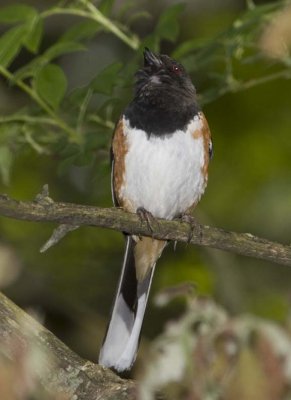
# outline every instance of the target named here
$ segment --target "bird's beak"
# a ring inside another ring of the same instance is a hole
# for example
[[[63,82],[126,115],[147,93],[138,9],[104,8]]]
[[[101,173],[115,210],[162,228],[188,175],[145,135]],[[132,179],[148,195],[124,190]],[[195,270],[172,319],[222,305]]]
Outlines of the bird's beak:
[[[147,48],[145,48],[144,51],[144,66],[153,66],[158,67],[162,65],[162,63],[159,57],[157,56],[151,51]]]

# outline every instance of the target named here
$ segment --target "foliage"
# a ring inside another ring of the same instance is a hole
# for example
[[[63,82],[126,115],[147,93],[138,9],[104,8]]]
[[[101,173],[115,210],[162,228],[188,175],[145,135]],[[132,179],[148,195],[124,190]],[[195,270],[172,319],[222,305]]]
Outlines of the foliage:
[[[12,4],[0,9],[0,22],[6,29],[0,39],[0,73],[13,87],[17,87],[28,95],[32,101],[29,106],[15,112],[1,116],[0,171],[3,182],[8,183],[15,153],[23,151],[24,146],[31,146],[38,154],[52,154],[58,156],[59,170],[64,172],[71,164],[84,165],[92,163],[97,157],[100,151],[108,147],[110,132],[124,104],[119,98],[129,98],[129,84],[132,80],[132,73],[137,67],[142,50],[145,45],[151,46],[154,50],[159,51],[164,41],[176,42],[179,34],[179,17],[183,11],[183,4],[175,4],[163,12],[157,22],[154,31],[141,39],[126,26],[139,18],[148,18],[147,13],[140,12],[136,13],[132,12],[126,22],[123,9],[113,13],[114,0],[102,0],[97,6],[89,0],[76,0],[66,2],[62,1],[43,11],[24,4]],[[200,40],[196,38],[183,41],[173,50],[173,56],[185,64],[190,73],[203,75],[208,84],[200,93],[202,104],[208,103],[229,92],[237,92],[273,79],[290,77],[290,58],[288,54],[274,60],[266,73],[264,66],[265,56],[256,43],[265,26],[286,3],[284,0],[256,6],[252,2],[248,2],[248,8],[227,30],[210,39]],[[124,66],[116,56],[116,61],[97,74],[88,84],[68,90],[68,79],[58,62],[63,55],[86,50],[86,43],[101,32],[105,32],[115,37],[130,49],[130,55]],[[47,20],[60,16],[69,16],[76,18],[50,46],[45,45],[46,32],[44,27]],[[18,67],[17,61],[24,51],[29,52],[28,62]],[[249,78],[247,69],[249,65],[254,66],[260,70],[257,76]],[[240,65],[240,76],[235,75]],[[99,104],[96,110],[95,103]]]
[[[140,400],[154,400],[157,392],[163,392],[168,400],[175,399],[216,400],[221,399],[228,400],[235,399],[239,400],[260,399],[268,400],[290,399],[290,383],[291,379],[290,366],[291,357],[290,330],[278,326],[268,321],[248,315],[241,315],[235,318],[231,317],[219,306],[209,299],[198,298],[191,293],[190,287],[182,286],[171,288],[157,296],[156,300],[159,305],[164,305],[178,296],[186,297],[186,308],[179,320],[170,322],[162,334],[151,344],[143,365],[138,375],[140,382]]]

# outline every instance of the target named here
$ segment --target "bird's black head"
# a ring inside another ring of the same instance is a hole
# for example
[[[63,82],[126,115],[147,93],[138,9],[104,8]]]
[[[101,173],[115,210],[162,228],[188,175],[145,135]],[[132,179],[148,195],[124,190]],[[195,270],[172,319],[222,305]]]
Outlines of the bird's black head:
[[[151,101],[156,101],[158,97],[163,96],[163,100],[167,100],[167,98],[175,98],[176,100],[188,103],[196,100],[196,94],[195,89],[188,74],[182,65],[168,56],[154,53],[147,48],[144,49],[144,67],[136,73],[137,82],[136,83],[136,96]]]
[[[125,110],[124,115],[129,121],[132,127],[144,130],[149,135],[167,136],[178,130],[184,130],[190,121],[200,110],[196,100],[196,92],[189,76],[182,65],[176,61],[165,55],[155,54],[145,47],[144,54],[144,66],[136,74],[135,97]]]

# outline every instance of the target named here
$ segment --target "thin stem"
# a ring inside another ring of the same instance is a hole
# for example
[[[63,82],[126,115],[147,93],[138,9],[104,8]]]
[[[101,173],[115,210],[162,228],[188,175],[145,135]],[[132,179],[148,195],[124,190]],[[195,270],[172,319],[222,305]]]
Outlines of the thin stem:
[[[115,125],[112,121],[103,119],[97,115],[89,115],[89,116],[88,120],[96,123],[101,126],[105,127],[109,129],[114,129]]]
[[[275,80],[284,78],[289,80],[291,77],[291,70],[289,69],[264,76],[260,78],[256,79],[252,79],[248,81],[242,82],[234,80],[229,85],[229,82],[222,87],[217,89],[214,95],[207,96],[207,92],[204,98],[203,95],[200,102],[203,106],[204,105],[214,101],[219,98],[228,93],[235,93],[240,91],[249,89],[256,86]]]
[[[80,107],[80,111],[78,117],[77,126],[77,130],[81,135],[82,128],[82,124],[83,124],[86,112],[87,109],[91,98],[93,93],[93,89],[89,88],[83,101]]]
[[[140,42],[136,35],[128,36],[116,25],[112,21],[106,17],[94,6],[86,1],[80,0],[86,7],[89,10],[87,11],[75,8],[67,8],[55,7],[40,14],[42,18],[44,18],[58,14],[75,15],[80,17],[87,18],[93,20],[97,22],[120,39],[130,47],[134,50],[138,50]]]
[[[4,76],[8,80],[15,84],[32,98],[46,113],[52,117],[58,127],[65,131],[69,136],[70,140],[75,142],[79,142],[80,140],[75,130],[74,130],[61,119],[58,116],[38,95],[31,87],[26,84],[21,80],[14,78],[13,74],[8,71],[7,69],[0,65],[0,74]]]
[[[13,115],[9,116],[0,116],[0,124],[2,124],[14,122],[25,122],[31,124],[44,124],[49,125],[58,126],[57,122],[54,120],[49,118],[43,117],[35,117],[27,115]]]
[[[109,19],[104,16],[92,3],[87,0],[79,0],[81,4],[84,4],[91,13],[93,18],[102,25],[122,40],[135,50],[137,50],[139,46],[139,40],[137,36],[133,36],[130,38],[122,31]]]
[[[32,132],[26,129],[24,129],[24,135],[27,143],[39,154],[49,154],[49,151],[48,151],[40,145],[34,140]]]
[[[285,70],[264,76],[260,78],[247,81],[243,83],[239,89],[240,90],[252,88],[252,87],[266,83],[271,81],[274,80],[282,78],[289,79],[291,78],[291,70]]]

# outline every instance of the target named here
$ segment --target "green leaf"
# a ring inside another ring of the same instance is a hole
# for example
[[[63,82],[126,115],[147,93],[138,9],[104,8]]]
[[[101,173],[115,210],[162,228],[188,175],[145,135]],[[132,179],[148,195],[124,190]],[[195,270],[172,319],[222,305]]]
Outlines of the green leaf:
[[[152,19],[152,15],[149,12],[145,11],[138,11],[140,12],[136,12],[131,15],[130,16],[127,22],[127,25],[130,25],[137,22],[138,21],[142,19],[148,19],[148,20]]]
[[[49,62],[50,61],[64,54],[71,53],[71,52],[82,51],[86,49],[86,47],[81,44],[77,42],[71,41],[63,41],[57,43],[53,45],[48,49],[45,52],[42,56],[42,58]]]
[[[155,52],[159,52],[160,50],[160,45],[158,36],[153,33],[149,35],[141,42],[140,48],[143,50],[146,46],[147,47],[153,51]]]
[[[67,87],[67,80],[65,75],[62,69],[58,65],[52,64],[47,64],[37,73],[35,81],[35,87],[37,92],[43,100],[47,102],[51,106],[55,109],[57,109],[59,105],[65,94]]]
[[[0,41],[0,65],[7,67],[13,60],[19,52],[26,34],[27,33],[27,29],[26,25],[22,25],[9,29],[5,34],[1,36]]]
[[[30,51],[33,53],[37,52],[39,48],[43,34],[43,22],[41,18],[35,18],[32,22],[28,33],[25,38],[24,43],[25,47]]]
[[[106,16],[107,16],[111,13],[115,0],[101,0],[98,6],[99,11]]]
[[[112,93],[113,88],[116,83],[118,73],[122,67],[122,63],[117,62],[119,63],[114,63],[104,68],[94,79],[91,83],[90,86],[95,92],[101,93],[109,95]]]
[[[88,20],[89,21],[83,21],[74,25],[64,33],[61,37],[59,41],[62,42],[74,42],[93,37],[96,33],[97,31],[101,29],[101,25],[97,22]]]
[[[85,47],[79,43],[73,42],[60,42],[50,47],[43,55],[42,55],[33,59],[33,60],[18,70],[14,74],[16,79],[25,79],[29,77],[34,76],[38,72],[40,68],[43,68],[46,64],[50,63],[53,59],[63,54],[71,52],[79,51],[85,49]]]
[[[118,10],[117,17],[120,21],[126,18],[126,15],[130,14],[136,7],[136,1],[134,0],[126,0],[122,2],[121,2],[120,6]]]
[[[173,55],[172,53],[173,58],[180,58],[186,55],[191,52],[206,46],[208,44],[209,40],[210,39],[204,38],[195,38],[186,41],[182,43],[174,50]]]
[[[179,31],[179,27],[178,16],[182,11],[184,7],[184,5],[180,3],[181,4],[176,4],[168,8],[166,12],[163,13],[159,19],[156,29],[156,33],[160,38],[169,40],[170,41],[175,41],[178,35]]]
[[[77,104],[77,105],[79,109],[79,106],[85,98],[88,91],[88,87],[87,86],[83,86],[81,87],[77,87],[72,90],[69,94],[69,99],[73,104]]]
[[[46,64],[42,59],[41,57],[37,57],[33,59],[33,60],[17,70],[14,74],[15,80],[21,80],[34,76],[40,68]]]
[[[13,155],[11,151],[8,146],[2,145],[4,146],[0,146],[0,173],[2,180],[4,184],[9,184],[11,167],[13,162]]]
[[[145,49],[143,48],[147,47],[158,54],[160,51],[160,42],[159,38],[155,33],[151,33],[151,34],[146,36],[141,43],[140,48],[141,49]]]
[[[37,14],[37,13],[36,9],[30,6],[23,4],[15,4],[6,7],[0,8],[0,22],[3,23],[15,23],[27,20],[27,19],[34,18]]]

